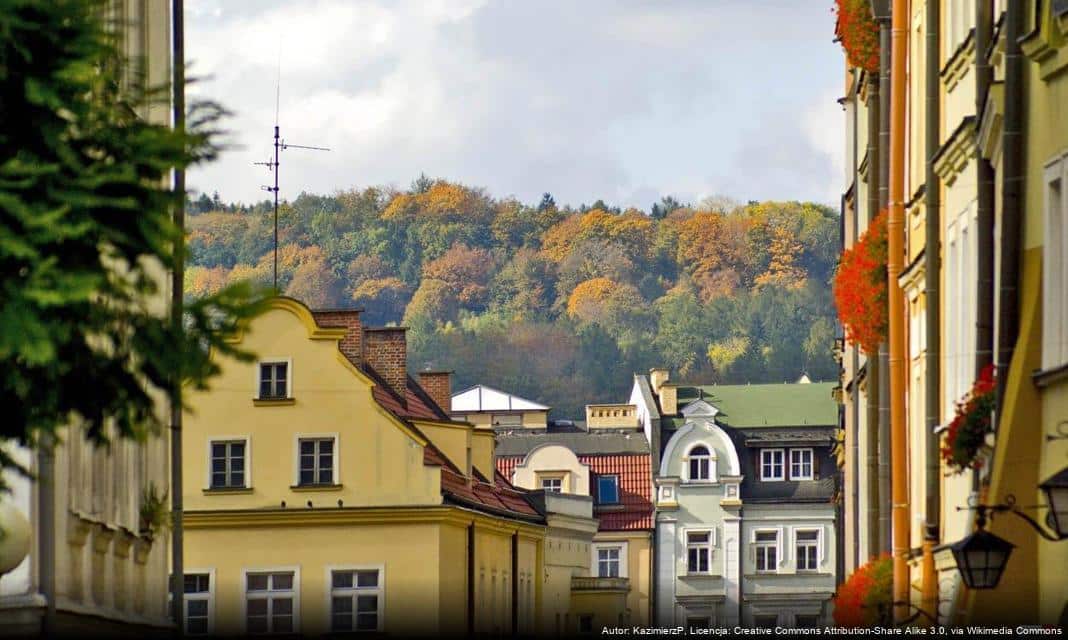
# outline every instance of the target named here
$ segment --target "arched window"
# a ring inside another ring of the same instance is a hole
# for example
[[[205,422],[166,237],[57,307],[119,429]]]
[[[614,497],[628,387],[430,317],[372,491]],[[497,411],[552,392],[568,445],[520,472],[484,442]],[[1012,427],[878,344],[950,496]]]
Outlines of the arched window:
[[[689,470],[688,479],[692,481],[699,480],[711,480],[711,469],[712,457],[707,447],[703,445],[697,445],[689,451]]]

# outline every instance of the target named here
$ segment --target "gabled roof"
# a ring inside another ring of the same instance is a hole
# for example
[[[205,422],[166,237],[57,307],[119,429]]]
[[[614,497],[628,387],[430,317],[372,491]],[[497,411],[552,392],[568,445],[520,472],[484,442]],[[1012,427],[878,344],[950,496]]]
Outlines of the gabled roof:
[[[548,411],[550,407],[514,395],[488,386],[480,384],[452,395],[452,411],[456,413],[488,411]]]
[[[836,426],[838,422],[838,406],[832,395],[836,382],[818,383],[678,386],[678,404],[685,414],[685,407],[691,403],[700,400],[715,407],[719,411],[715,417],[718,423],[737,428],[821,426]]]

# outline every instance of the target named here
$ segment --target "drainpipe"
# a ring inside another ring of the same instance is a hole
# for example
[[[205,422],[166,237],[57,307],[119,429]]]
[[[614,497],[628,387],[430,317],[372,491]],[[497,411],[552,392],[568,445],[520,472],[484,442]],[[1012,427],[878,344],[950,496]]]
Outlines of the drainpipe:
[[[878,368],[879,402],[878,426],[879,498],[879,552],[891,552],[891,531],[890,514],[892,509],[890,479],[891,450],[890,421],[890,403],[891,399],[889,353],[887,341],[879,344]],[[880,26],[880,93],[881,107],[880,112],[879,149],[880,156],[879,205],[880,212],[889,205],[891,125],[891,30],[889,1],[880,0],[876,17]]]
[[[850,486],[853,508],[852,528],[854,532],[854,542],[852,550],[854,569],[860,565],[860,556],[859,533],[860,529],[859,502],[859,472],[860,468],[859,455],[859,382],[857,378],[859,369],[859,354],[855,345],[851,350],[853,379],[851,398],[853,419],[851,444],[852,454],[852,468],[850,472]],[[852,242],[855,243],[858,236],[858,228],[860,203],[857,198],[859,179],[858,170],[859,100],[860,86],[854,86],[853,105],[853,163],[852,172],[854,188],[854,204],[852,214]],[[863,73],[855,70],[856,82],[860,83]]]
[[[922,563],[922,609],[928,612],[937,612],[939,590],[934,559],[934,548],[940,541],[941,495],[940,436],[934,432],[940,422],[940,257],[940,182],[934,167],[934,159],[939,149],[940,129],[940,9],[938,1],[928,0],[926,5],[925,136],[925,332],[926,336],[925,373],[925,523]]]
[[[518,576],[518,532],[513,532],[511,539],[511,573],[512,577],[511,590],[511,626],[512,636],[515,637],[519,634],[519,619],[518,615],[519,603]]]
[[[878,481],[879,471],[879,403],[880,393],[878,353],[866,353],[867,403],[866,411],[867,487],[867,508],[866,529],[868,534],[865,560],[876,557],[882,549],[879,536],[881,503],[880,497],[882,489]],[[880,156],[879,135],[881,105],[878,77],[869,74],[868,109],[868,210],[867,221],[869,226],[879,213]]]
[[[41,621],[41,637],[50,637],[55,631],[56,607],[55,573],[56,569],[55,482],[54,438],[50,435],[42,437],[38,454],[38,506],[39,512],[37,538],[38,542],[38,575],[40,593],[46,599],[45,608]]]
[[[1006,10],[1006,37],[1004,101],[1004,120],[1002,138],[1002,164],[1003,170],[1002,213],[1000,239],[1001,245],[997,374],[997,404],[995,425],[999,424],[1005,393],[1005,385],[1018,333],[1018,285],[1022,223],[1024,210],[1023,189],[1025,180],[1022,141],[1023,130],[1025,78],[1024,60],[1019,41],[1022,36],[1024,2],[1008,2]]]
[[[977,378],[982,369],[993,361],[994,257],[994,172],[989,160],[982,156],[977,126],[975,138],[977,170],[977,266],[978,272],[975,359],[975,377]],[[993,29],[991,0],[976,0],[975,58],[976,74],[976,88],[975,105],[976,121],[981,122],[993,76],[993,70],[987,58]],[[978,472],[973,472],[973,477],[978,481]]]
[[[467,621],[467,633],[468,637],[472,637],[475,632],[475,600],[476,596],[475,585],[475,525],[472,521],[467,528]]]
[[[181,637],[184,633],[183,602],[184,560],[182,449],[182,377],[176,373],[173,380],[170,398],[171,428],[171,453],[170,457],[172,509],[172,566],[170,587],[173,617],[177,636]],[[184,277],[184,229],[185,173],[182,167],[175,169],[174,180],[175,199],[174,222],[179,232],[175,245],[175,264],[173,269],[171,310],[174,327],[180,330],[182,326]],[[181,133],[185,128],[184,17],[184,0],[173,0],[172,6],[173,86],[173,117],[175,129]]]
[[[898,274],[903,270],[904,240],[905,84],[908,25],[908,0],[894,0],[892,14],[892,73],[891,80],[889,214],[888,221],[888,282],[889,296],[890,384],[892,479],[892,516],[894,620],[901,623],[909,616],[909,501],[907,467],[907,427],[905,419],[905,394],[906,388],[904,326],[904,294],[898,283]]]

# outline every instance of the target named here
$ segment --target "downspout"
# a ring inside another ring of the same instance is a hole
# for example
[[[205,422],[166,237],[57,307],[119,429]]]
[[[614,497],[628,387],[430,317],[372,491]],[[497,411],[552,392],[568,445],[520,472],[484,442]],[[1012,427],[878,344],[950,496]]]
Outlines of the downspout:
[[[1024,88],[1025,75],[1024,60],[1019,41],[1023,34],[1023,15],[1024,7],[1022,2],[1008,2],[1006,10],[1005,26],[1006,32],[1004,101],[1004,120],[1002,138],[1002,160],[1003,176],[1000,239],[1001,244],[997,373],[997,395],[995,429],[999,423],[1005,394],[1005,385],[1018,334],[1018,285],[1024,186],[1023,131]]]
[[[855,345],[851,350],[853,380],[851,398],[853,419],[851,444],[852,452],[852,468],[850,474],[850,486],[853,508],[852,528],[854,532],[854,542],[852,550],[854,569],[860,566],[860,556],[859,533],[860,529],[859,502],[859,472],[860,468],[859,455],[859,382],[858,378],[859,366],[859,354]],[[852,171],[854,187],[854,204],[852,214],[852,243],[855,243],[858,236],[858,228],[860,203],[857,198],[858,187],[860,181],[858,171],[859,100],[860,89],[859,84],[863,76],[863,72],[855,71],[857,84],[854,88],[853,103],[853,166]]]
[[[513,638],[519,634],[519,619],[518,615],[519,603],[518,576],[518,532],[513,532],[511,539],[511,574],[512,578],[511,589],[511,630]]]
[[[977,172],[977,265],[978,273],[976,305],[975,379],[977,379],[982,369],[993,361],[994,259],[994,170],[989,160],[983,157],[978,128],[976,127],[975,139]],[[994,71],[987,58],[992,36],[993,25],[991,0],[976,0],[975,59],[976,77],[975,113],[977,122],[981,122]],[[978,471],[973,471],[974,482],[978,480]]]
[[[891,492],[891,417],[890,356],[887,341],[883,340],[879,346],[878,366],[879,404],[878,431],[879,437],[878,457],[879,465],[879,551],[885,553],[891,552],[891,513],[892,509]],[[877,17],[880,27],[880,91],[881,107],[880,111],[879,150],[880,154],[879,211],[889,206],[891,135],[891,84],[892,80],[891,61],[892,52],[890,2],[881,0]],[[887,271],[894,274],[896,280],[896,272]]]
[[[868,534],[865,560],[873,558],[879,554],[882,549],[880,537],[881,486],[878,480],[879,472],[879,412],[880,394],[878,353],[866,353],[866,374],[867,404],[866,430],[867,468],[867,529]],[[879,135],[881,104],[878,78],[872,74],[869,78],[868,107],[869,112],[868,123],[868,213],[867,220],[869,227],[879,213],[880,159]]]
[[[934,167],[934,160],[939,148],[940,130],[940,8],[938,0],[927,0],[925,27],[926,51],[925,89],[926,93],[925,136],[925,330],[926,340],[925,363],[925,523],[922,565],[922,608],[929,613],[937,611],[939,591],[933,549],[940,542],[941,492],[940,436],[934,432],[940,422],[940,323],[940,279],[941,275],[940,254],[940,181]]]
[[[54,436],[44,436],[41,441],[38,453],[38,507],[39,513],[38,524],[38,570],[39,590],[45,601],[45,608],[41,620],[41,637],[49,637],[55,633],[56,606],[55,574],[56,570],[55,481]]]
[[[173,381],[170,396],[171,428],[171,495],[172,499],[171,580],[170,588],[172,605],[172,613],[177,636],[181,637],[184,633],[183,601],[184,559],[182,448],[182,378],[176,371]],[[178,232],[175,244],[175,262],[172,276],[171,305],[172,321],[176,330],[182,330],[185,249],[184,242],[185,171],[183,167],[176,167],[174,174],[175,208],[174,213],[174,222]],[[185,129],[184,16],[184,0],[173,0],[172,6],[173,88],[173,117],[175,130],[181,135]]]
[[[466,604],[467,614],[467,633],[468,637],[472,637],[475,632],[475,600],[476,596],[475,585],[475,525],[473,521],[467,528],[467,552],[466,557],[467,563],[467,600]]]
[[[909,616],[910,586],[908,561],[910,544],[907,442],[908,435],[905,413],[906,373],[904,330],[905,326],[904,294],[898,282],[898,275],[903,270],[904,242],[904,188],[906,87],[905,82],[908,27],[908,0],[893,0],[892,20],[891,132],[888,234],[888,282],[889,304],[891,443],[892,464],[893,566],[894,620],[901,623]]]

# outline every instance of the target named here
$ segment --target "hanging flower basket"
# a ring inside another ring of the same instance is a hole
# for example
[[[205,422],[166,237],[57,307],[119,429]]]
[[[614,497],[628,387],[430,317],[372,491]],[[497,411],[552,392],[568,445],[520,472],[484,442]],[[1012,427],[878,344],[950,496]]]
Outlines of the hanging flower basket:
[[[892,623],[892,593],[893,575],[892,560],[888,554],[884,554],[855,570],[839,588],[835,596],[833,615],[837,626],[854,628],[881,626],[889,627]]]
[[[836,34],[846,53],[849,64],[871,73],[877,73],[879,69],[879,28],[874,18],[869,0],[835,0],[837,19]]]
[[[955,472],[961,473],[969,469],[977,469],[983,465],[979,454],[985,445],[986,435],[993,432],[992,416],[996,402],[996,385],[993,365],[986,365],[970,391],[956,405],[956,412],[946,431],[942,454],[945,461]]]
[[[845,328],[847,340],[859,345],[869,356],[877,353],[879,343],[885,340],[888,326],[887,258],[888,254],[886,218],[887,214],[885,209],[871,223],[866,231],[854,245],[842,253],[834,281],[833,290],[839,318]]]

